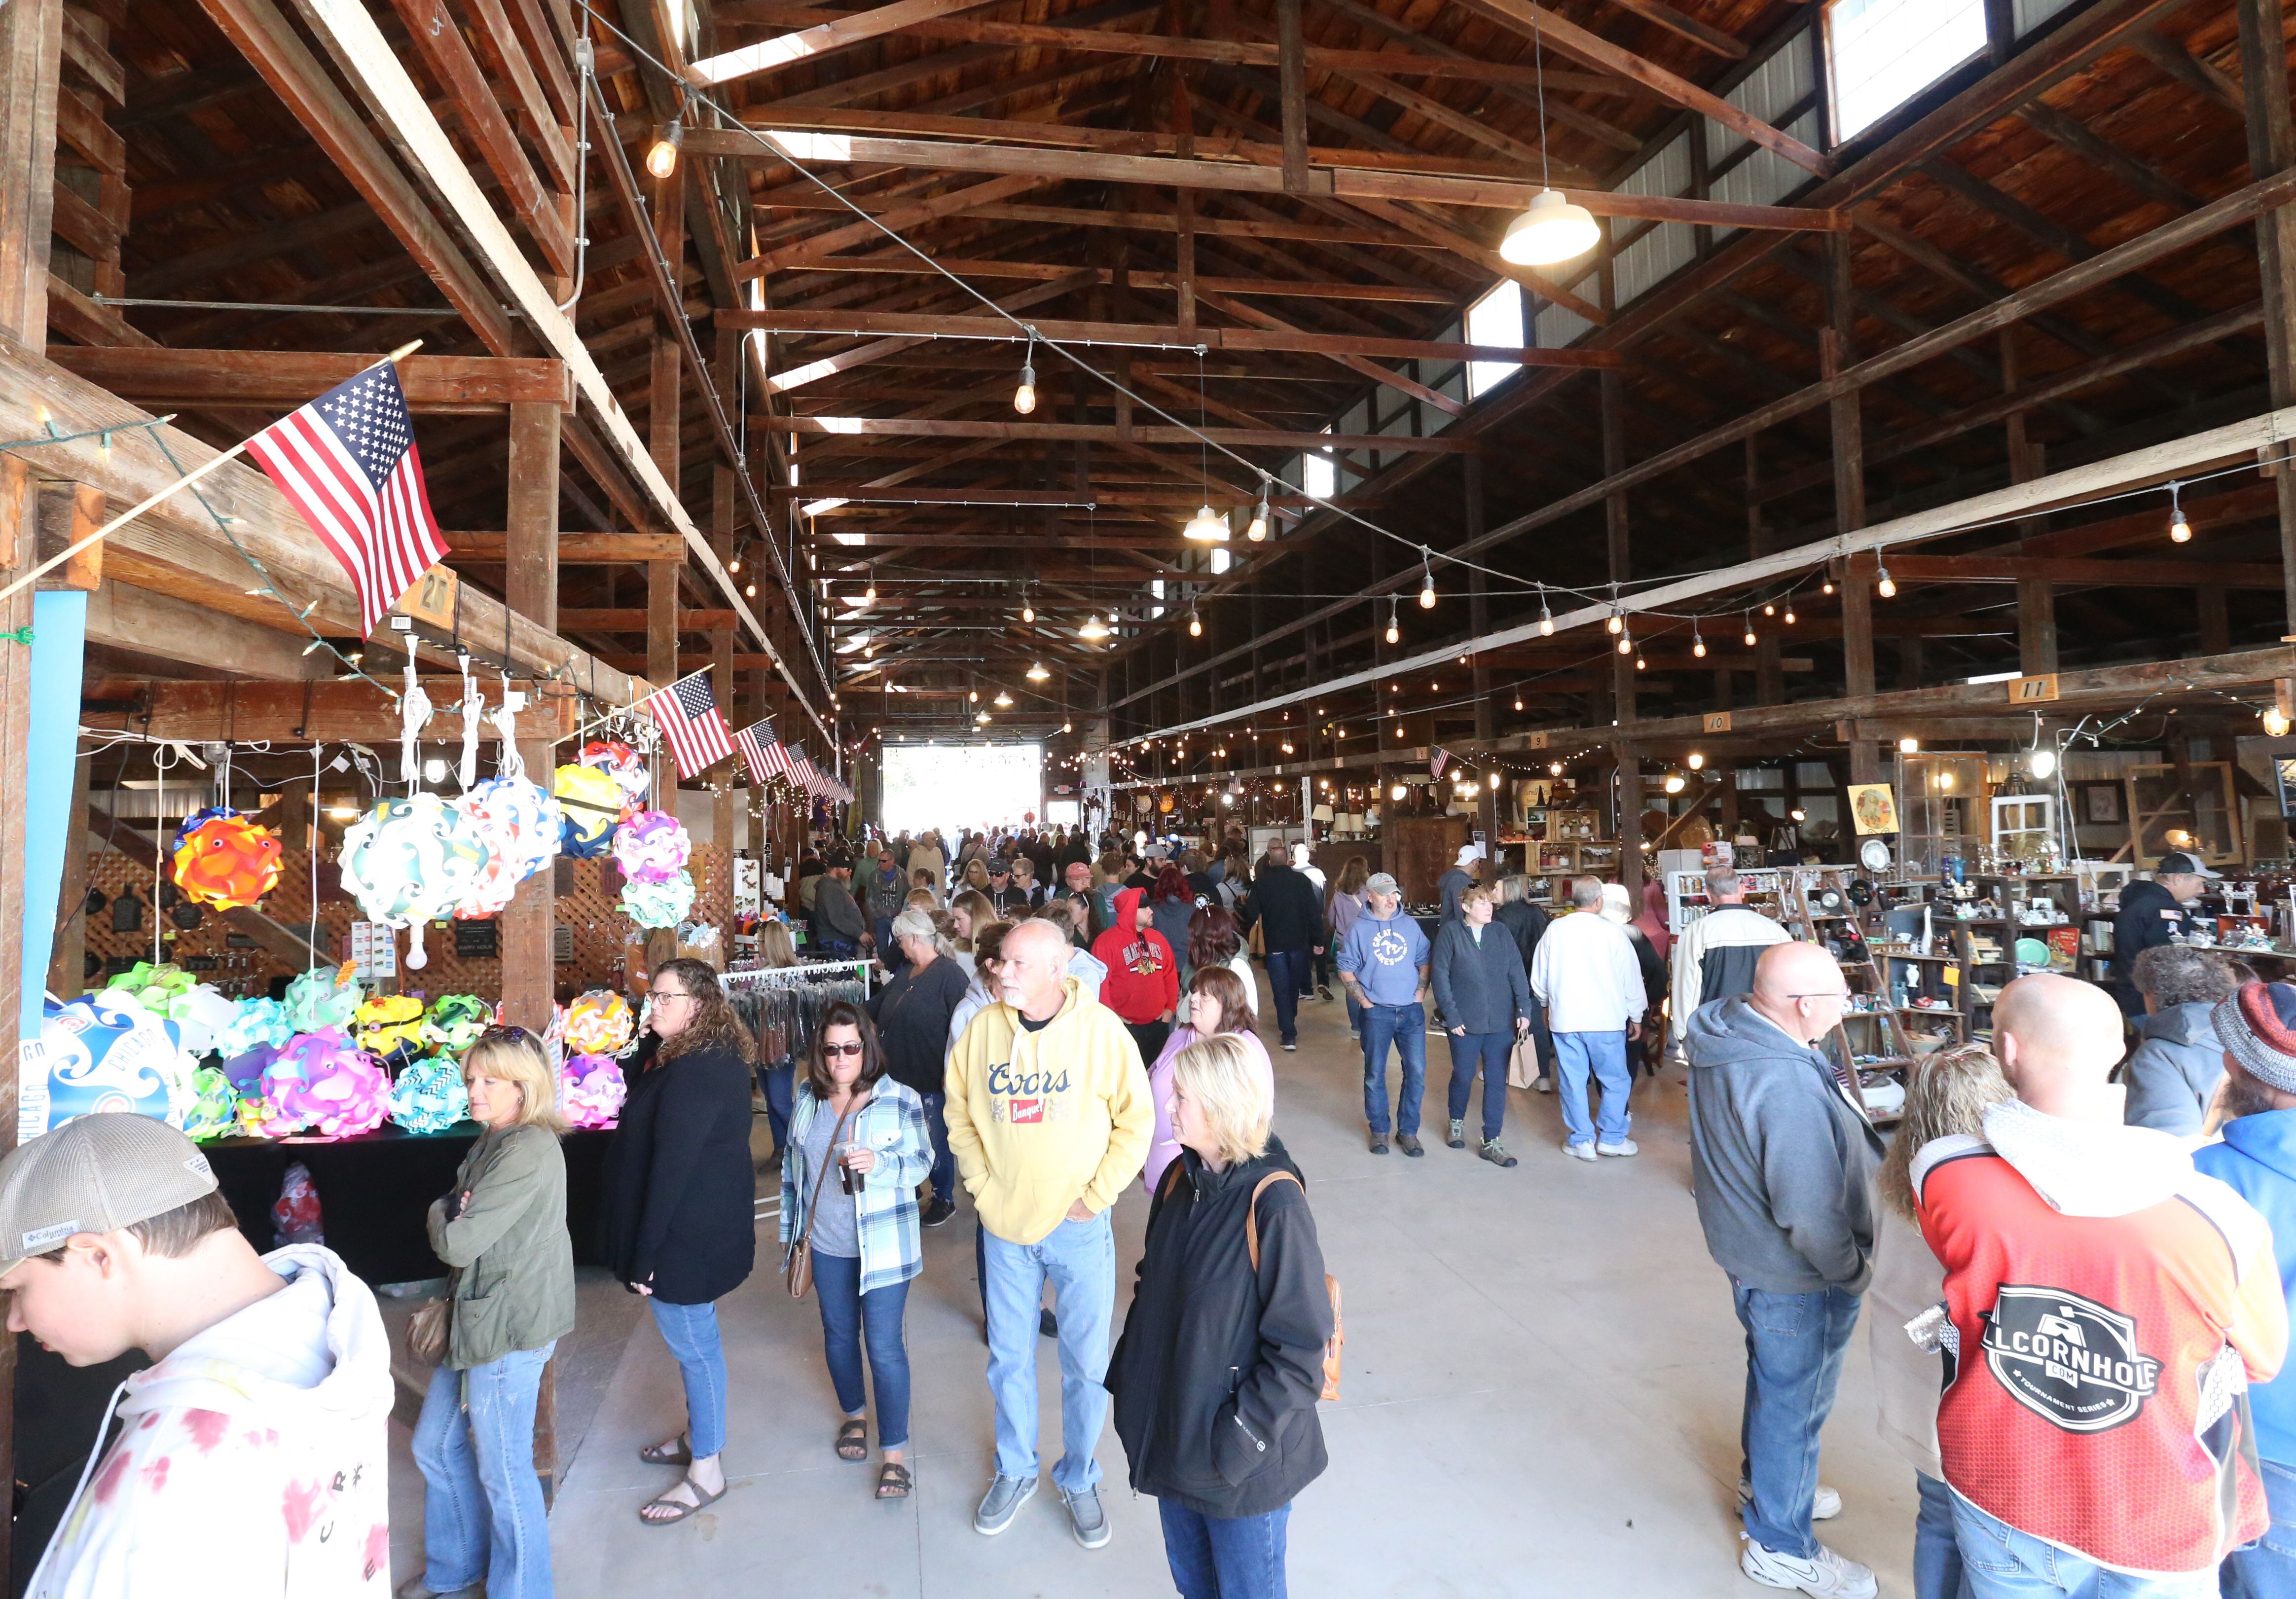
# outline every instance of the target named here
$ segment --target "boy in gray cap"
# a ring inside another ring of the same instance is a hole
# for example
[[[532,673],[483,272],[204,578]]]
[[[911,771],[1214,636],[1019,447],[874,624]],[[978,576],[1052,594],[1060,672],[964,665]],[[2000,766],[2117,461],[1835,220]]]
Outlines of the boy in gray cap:
[[[131,1111],[83,1116],[0,1159],[0,1290],[9,1292],[8,1332],[27,1332],[74,1366],[94,1365],[140,1347],[155,1363],[121,1383],[111,1407],[122,1424],[117,1440],[87,1472],[29,1584],[29,1599],[147,1595],[242,1599],[253,1595],[383,1595],[389,1581],[386,1425],[393,1398],[388,1344],[372,1292],[328,1250],[302,1244],[259,1257],[242,1237],[204,1156],[179,1130]]]

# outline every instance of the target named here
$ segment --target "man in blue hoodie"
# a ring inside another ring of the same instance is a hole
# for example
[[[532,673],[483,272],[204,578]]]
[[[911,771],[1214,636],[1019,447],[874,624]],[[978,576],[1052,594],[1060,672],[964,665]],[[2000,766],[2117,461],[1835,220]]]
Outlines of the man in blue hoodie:
[[[1421,999],[1429,980],[1431,951],[1428,939],[1414,919],[1402,913],[1400,886],[1391,873],[1374,874],[1365,883],[1366,908],[1355,921],[1339,951],[1337,964],[1341,980],[1363,1010],[1362,1034],[1365,1066],[1365,1103],[1371,1154],[1384,1155],[1389,1152],[1390,1109],[1385,1065],[1390,1039],[1401,1059],[1402,1078],[1393,1122],[1397,1142],[1406,1156],[1421,1157],[1424,1151],[1417,1136],[1426,1061],[1425,1011]]]
[[[2296,984],[2251,982],[2217,1006],[2214,1028],[2224,1046],[2225,1078],[2217,1100],[2224,1118],[2222,1142],[2200,1148],[2192,1157],[2194,1168],[2231,1186],[2271,1224],[2277,1268],[2296,1315]],[[2254,1439],[2271,1517],[2271,1528],[2259,1543],[2230,1554],[2219,1569],[2224,1599],[2279,1599],[2296,1595],[2296,1361],[2272,1381],[2247,1390]]]

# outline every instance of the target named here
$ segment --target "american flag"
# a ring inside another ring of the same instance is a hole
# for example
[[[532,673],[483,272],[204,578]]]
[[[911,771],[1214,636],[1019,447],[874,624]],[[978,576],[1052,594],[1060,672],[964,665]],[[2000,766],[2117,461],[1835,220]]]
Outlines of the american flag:
[[[791,766],[791,778],[806,792],[818,794],[816,770],[800,746],[787,746],[786,751]]]
[[[1431,774],[1434,778],[1439,779],[1446,767],[1452,758],[1449,751],[1443,747],[1438,746],[1433,749],[1431,758]]]
[[[772,719],[767,716],[734,734],[734,741],[743,757],[754,783],[761,784],[775,775],[794,775],[788,756],[777,741]]]
[[[707,667],[650,695],[644,703],[670,748],[680,778],[692,778],[709,766],[734,753],[728,729],[709,687]]]
[[[349,574],[359,597],[365,631],[368,634],[429,567],[449,554],[428,502],[409,417],[396,368],[387,360],[359,373],[249,439],[246,448]]]

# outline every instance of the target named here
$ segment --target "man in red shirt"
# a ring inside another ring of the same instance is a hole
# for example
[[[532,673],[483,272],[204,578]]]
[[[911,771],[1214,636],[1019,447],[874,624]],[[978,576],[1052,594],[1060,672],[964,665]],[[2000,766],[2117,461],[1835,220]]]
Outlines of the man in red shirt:
[[[2218,1562],[2267,1526],[2245,1389],[2276,1374],[2287,1350],[2288,1319],[2267,1225],[2231,1187],[2197,1172],[2179,1139],[2123,1123],[2123,1090],[2106,1080],[2121,1053],[2121,1016],[2103,989],[2046,973],[2011,984],[1995,1010],[1996,1051],[2018,1098],[1987,1112],[1984,1136],[1938,1139],[1917,1154],[1912,1174],[1926,1238],[1945,1269],[1945,1304],[1909,1324],[1909,1333],[1943,1353],[1947,1375],[1937,1421],[1945,1479],[1955,1492],[1956,1531],[1974,1599],[2110,1594],[2115,1599],[2193,1599],[2218,1594]]]
[[[1090,953],[1108,968],[1099,998],[1122,1020],[1145,1061],[1153,1061],[1163,1048],[1178,998],[1177,961],[1168,941],[1153,929],[1146,892],[1128,887],[1116,894],[1113,923],[1095,939]]]

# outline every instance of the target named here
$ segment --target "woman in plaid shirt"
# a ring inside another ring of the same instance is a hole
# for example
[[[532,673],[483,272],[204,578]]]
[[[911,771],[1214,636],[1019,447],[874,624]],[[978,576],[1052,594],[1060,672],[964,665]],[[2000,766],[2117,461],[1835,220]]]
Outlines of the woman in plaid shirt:
[[[864,1339],[878,1408],[879,1442],[883,1456],[874,1491],[878,1498],[906,1498],[914,1480],[902,1458],[907,1437],[909,1374],[903,1323],[908,1283],[922,1269],[921,1225],[914,1192],[930,1172],[932,1154],[922,1102],[915,1091],[890,1076],[876,1029],[862,1007],[840,1000],[826,1007],[793,1103],[788,1157],[783,1161],[780,1239],[784,1247],[808,1238],[828,1366],[844,1418],[833,1445],[839,1458],[858,1462],[867,1458],[862,1355]]]

